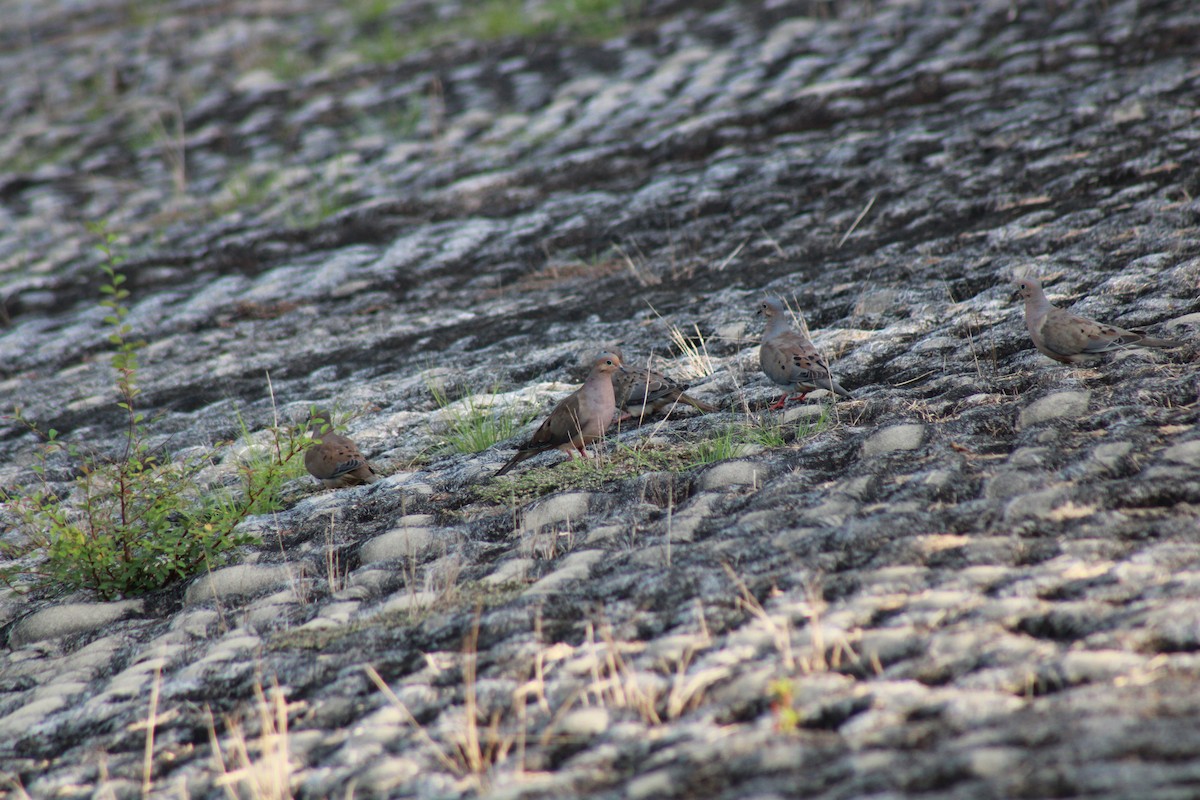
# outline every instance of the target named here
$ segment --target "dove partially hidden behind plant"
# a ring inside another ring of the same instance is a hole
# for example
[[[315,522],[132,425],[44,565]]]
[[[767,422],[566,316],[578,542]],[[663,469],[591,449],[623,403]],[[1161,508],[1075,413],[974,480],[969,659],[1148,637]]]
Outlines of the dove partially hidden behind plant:
[[[308,472],[328,488],[340,488],[373,483],[381,479],[352,440],[333,431],[331,414],[324,410],[314,410],[304,425],[316,442],[305,451],[305,466]]]
[[[1167,348],[1181,345],[1182,341],[1149,337],[1143,330],[1128,330],[1089,319],[1051,305],[1043,292],[1040,280],[1033,277],[1020,277],[1013,282],[1025,304],[1025,324],[1036,348],[1045,355],[1064,364],[1070,364],[1097,360],[1107,353],[1132,347]]]
[[[581,387],[558,403],[528,441],[495,475],[500,476],[522,461],[540,453],[556,448],[573,457],[578,453],[584,457],[591,457],[585,446],[602,437],[612,421],[616,408],[615,398],[611,376],[622,368],[620,356],[606,351],[594,361],[587,379]]]
[[[617,408],[622,412],[618,422],[633,418],[643,419],[668,407],[672,408],[679,403],[689,405],[704,413],[717,412],[718,408],[687,395],[685,391],[688,387],[649,367],[638,369],[624,369],[613,373],[612,378]]]
[[[765,317],[766,322],[759,353],[762,371],[775,383],[798,392],[795,398],[789,398],[787,392],[770,408],[775,409],[783,408],[790,399],[802,400],[807,393],[818,388],[825,389],[844,397],[853,396],[833,378],[827,363],[805,334],[791,325],[783,303],[776,298],[768,298],[760,304],[757,314]]]

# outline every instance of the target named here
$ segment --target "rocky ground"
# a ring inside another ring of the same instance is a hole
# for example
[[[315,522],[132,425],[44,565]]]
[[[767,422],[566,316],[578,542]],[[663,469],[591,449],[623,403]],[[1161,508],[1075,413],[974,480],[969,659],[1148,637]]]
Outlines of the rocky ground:
[[[550,22],[530,31],[499,28],[501,5],[89,0],[78,4],[10,4],[0,20],[0,324],[0,404],[102,451],[121,441],[90,221],[103,220],[127,256],[132,326],[144,339],[141,400],[159,440],[181,449],[239,437],[239,413],[253,432],[320,402],[353,414],[348,431],[388,477],[374,486],[328,492],[305,480],[290,509],[249,523],[264,539],[237,564],[147,597],[105,604],[83,593],[0,593],[0,789],[16,797],[242,796],[647,798],[1068,797],[1188,798],[1200,795],[1200,378],[1200,179],[1200,10],[1188,1],[629,3],[595,19],[552,3],[527,8]],[[543,455],[495,481],[493,474],[534,426],[477,456],[445,452],[446,416],[430,389],[539,414],[578,383],[600,345],[682,378],[722,412],[621,427],[590,470]],[[1043,275],[1053,301],[1094,317],[1188,339],[1169,353],[1124,352],[1094,367],[1063,367],[1032,350],[1009,280],[1016,269]],[[755,305],[770,292],[796,304],[853,400],[764,411],[779,392],[757,369]],[[0,419],[0,485],[29,486],[38,442],[21,424]],[[734,457],[701,464],[700,452],[729,431],[748,431]]]

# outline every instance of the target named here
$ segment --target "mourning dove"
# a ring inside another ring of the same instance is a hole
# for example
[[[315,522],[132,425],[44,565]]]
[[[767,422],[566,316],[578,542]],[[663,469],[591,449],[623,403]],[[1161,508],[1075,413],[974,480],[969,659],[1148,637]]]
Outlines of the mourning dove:
[[[607,351],[594,361],[585,383],[576,391],[558,403],[531,438],[495,475],[503,475],[519,462],[545,451],[556,448],[574,457],[576,450],[584,457],[590,457],[584,446],[602,437],[611,423],[616,407],[611,375],[622,368],[620,357]]]
[[[647,367],[639,370],[622,370],[611,375],[616,399],[616,407],[623,412],[620,420],[645,417],[681,402],[707,413],[718,411],[717,407],[702,402],[685,394],[686,385],[680,384],[663,374]]]
[[[789,399],[803,399],[806,393],[820,387],[845,397],[852,397],[832,376],[827,363],[804,333],[793,328],[790,324],[783,303],[774,297],[761,302],[757,313],[767,318],[760,348],[760,362],[762,370],[775,383],[789,388],[794,387],[799,394],[794,398],[789,398],[787,391],[771,408],[782,408]]]
[[[319,480],[328,488],[338,488],[373,483],[380,479],[373,467],[366,459],[352,440],[334,432],[330,426],[332,418],[327,411],[315,410],[310,415],[306,423],[306,428],[317,442],[305,451],[305,466],[309,473]]]
[[[1045,355],[1062,363],[1067,364],[1096,360],[1104,353],[1131,347],[1147,347],[1162,348],[1179,346],[1181,341],[1150,338],[1142,330],[1128,330],[1108,325],[1072,313],[1051,305],[1045,295],[1039,280],[1032,277],[1022,277],[1013,282],[1025,303],[1025,324],[1037,349]]]

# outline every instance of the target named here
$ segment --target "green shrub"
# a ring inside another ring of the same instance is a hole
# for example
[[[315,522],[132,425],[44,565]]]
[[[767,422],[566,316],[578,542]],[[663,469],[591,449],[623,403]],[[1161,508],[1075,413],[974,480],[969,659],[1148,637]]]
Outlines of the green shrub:
[[[295,427],[272,427],[273,449],[267,454],[242,460],[238,467],[239,485],[235,490],[212,490],[200,482],[200,471],[223,456],[222,448],[205,449],[201,454],[173,460],[148,445],[145,416],[138,409],[138,349],[145,343],[131,339],[124,276],[118,270],[122,259],[113,252],[114,236],[97,225],[106,283],[101,286],[109,341],[115,348],[110,360],[116,375],[117,405],[126,415],[121,450],[109,458],[73,444],[62,445],[54,428],[46,432],[34,470],[40,485],[26,492],[0,490],[0,503],[27,536],[25,548],[3,554],[14,561],[0,568],[0,580],[15,586],[24,577],[73,589],[88,589],[106,598],[146,593],[225,562],[232,550],[253,540],[253,536],[235,529],[248,515],[277,509],[280,486],[296,472],[297,457],[309,442]],[[48,458],[65,452],[75,474],[73,490],[60,496],[47,479]],[[17,409],[14,416],[37,433],[39,429]]]

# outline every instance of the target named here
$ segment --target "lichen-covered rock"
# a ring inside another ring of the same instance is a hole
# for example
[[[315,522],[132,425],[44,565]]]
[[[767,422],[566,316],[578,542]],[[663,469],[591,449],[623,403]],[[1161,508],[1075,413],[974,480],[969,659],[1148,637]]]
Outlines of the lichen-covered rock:
[[[141,4],[118,1],[17,6],[0,17],[0,464],[3,488],[35,485],[38,438],[9,414],[14,406],[68,443],[117,454],[122,439],[90,220],[117,234],[139,355],[139,402],[156,448],[187,453],[250,433],[249,453],[276,419],[300,419],[314,403],[355,413],[347,431],[386,477],[370,487],[326,492],[298,480],[288,508],[246,524],[262,537],[233,564],[132,602],[100,605],[78,594],[0,592],[0,763],[30,797],[138,796],[169,795],[284,794],[251,782],[281,775],[294,796],[534,797],[1189,796],[1200,739],[1200,564],[1197,347],[1200,294],[1194,48],[1200,20],[1185,0],[1093,5],[1039,2],[844,5],[791,2],[613,4],[601,17],[555,18],[559,4],[517,4],[501,21],[470,3],[300,4],[283,16],[248,1]],[[478,403],[532,420],[579,384],[597,350],[611,346],[686,383],[720,410],[621,424],[586,467],[549,457],[497,483],[492,477],[530,428],[475,454],[446,446],[453,415]],[[1018,269],[1039,273],[1055,302],[1096,318],[1185,340],[1153,359],[1116,357],[1081,369],[1051,363],[1032,348],[1009,279]],[[765,295],[785,298],[852,397],[766,409],[779,392],[758,369],[755,309]],[[63,453],[47,454],[49,488],[70,492],[74,473]],[[216,485],[236,476],[241,454],[205,469]],[[20,546],[25,536],[0,515],[0,543]],[[239,730],[253,762],[238,761]]]

